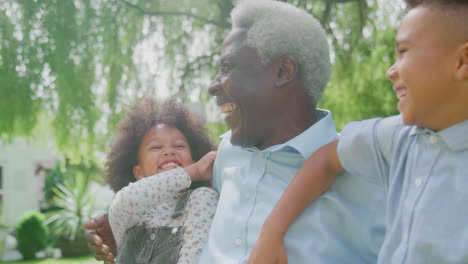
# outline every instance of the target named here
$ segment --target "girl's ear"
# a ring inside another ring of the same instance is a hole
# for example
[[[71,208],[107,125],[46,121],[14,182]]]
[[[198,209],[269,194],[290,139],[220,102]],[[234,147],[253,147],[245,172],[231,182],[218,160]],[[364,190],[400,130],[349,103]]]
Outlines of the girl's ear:
[[[467,42],[460,46],[458,60],[459,61],[456,73],[456,79],[459,80],[468,80],[468,42]]]
[[[143,178],[144,177],[143,174],[141,167],[139,165],[135,165],[132,169],[134,177],[137,181]]]

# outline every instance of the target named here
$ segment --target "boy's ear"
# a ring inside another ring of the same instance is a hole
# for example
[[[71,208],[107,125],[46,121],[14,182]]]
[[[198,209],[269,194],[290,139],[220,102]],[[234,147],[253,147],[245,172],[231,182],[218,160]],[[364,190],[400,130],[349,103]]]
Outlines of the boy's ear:
[[[143,177],[143,172],[140,166],[138,165],[134,165],[132,169],[134,177],[137,181],[143,178],[144,176]]]
[[[298,70],[296,61],[292,58],[288,56],[287,56],[280,58],[278,62],[278,68],[276,74],[276,78],[275,85],[278,87],[285,86],[283,85],[287,84],[296,78],[297,72]]]
[[[459,57],[458,55],[459,60],[457,69],[456,74],[456,80],[468,80],[468,42],[467,42],[460,46],[459,53]]]

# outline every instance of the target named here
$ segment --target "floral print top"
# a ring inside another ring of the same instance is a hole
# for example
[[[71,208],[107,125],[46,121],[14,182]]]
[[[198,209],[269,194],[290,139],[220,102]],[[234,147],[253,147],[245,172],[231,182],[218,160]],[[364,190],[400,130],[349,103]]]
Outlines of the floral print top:
[[[160,226],[175,227],[184,226],[183,244],[180,251],[178,264],[197,263],[200,255],[208,238],[208,234],[212,219],[215,213],[218,199],[218,195],[215,190],[205,187],[198,188],[193,191],[188,201],[186,208],[186,213],[179,217],[174,219],[172,217],[175,208],[185,189],[189,188],[191,184],[190,178],[184,169],[180,167],[172,170],[167,171],[142,179],[123,188],[116,194],[109,211],[109,219],[113,234],[118,248],[120,247],[125,231],[138,224],[142,224],[149,228],[154,228]]]

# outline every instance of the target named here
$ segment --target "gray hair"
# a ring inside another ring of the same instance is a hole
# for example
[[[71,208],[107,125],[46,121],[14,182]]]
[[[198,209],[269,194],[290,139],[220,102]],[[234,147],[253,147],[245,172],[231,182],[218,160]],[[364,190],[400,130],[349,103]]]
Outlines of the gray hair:
[[[240,2],[231,12],[232,27],[246,30],[247,34],[246,45],[256,49],[260,58],[262,65],[266,65],[283,56],[290,56],[298,63],[299,73],[306,88],[314,104],[318,103],[322,97],[323,91],[330,78],[331,70],[329,47],[324,30],[318,21],[311,15],[305,11],[289,4],[277,1],[259,0],[240,1]]]

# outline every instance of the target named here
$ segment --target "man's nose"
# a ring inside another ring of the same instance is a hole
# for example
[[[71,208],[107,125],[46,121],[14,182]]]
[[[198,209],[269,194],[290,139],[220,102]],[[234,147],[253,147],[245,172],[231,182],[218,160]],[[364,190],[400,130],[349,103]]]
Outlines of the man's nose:
[[[386,77],[387,78],[392,81],[395,81],[398,74],[396,63],[392,65],[387,71],[385,75]]]
[[[208,88],[208,93],[213,96],[216,96],[219,92],[221,89],[221,84],[220,79],[218,74],[213,81],[211,83]]]

